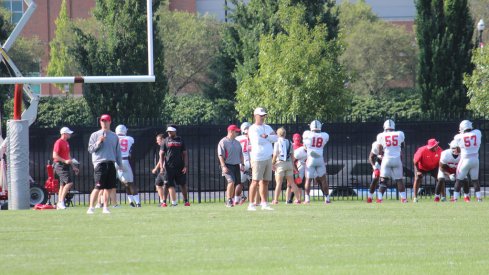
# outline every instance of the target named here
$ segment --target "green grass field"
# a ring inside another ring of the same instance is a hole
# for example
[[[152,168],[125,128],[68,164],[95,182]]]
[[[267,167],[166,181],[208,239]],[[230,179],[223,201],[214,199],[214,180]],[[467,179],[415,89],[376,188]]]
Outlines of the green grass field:
[[[194,204],[190,207],[159,208],[154,205],[144,205],[140,209],[125,207],[112,210],[112,214],[104,216],[99,208],[94,215],[87,215],[85,207],[78,206],[64,211],[0,211],[0,269],[2,274],[159,274],[163,273],[182,274],[204,273],[221,274],[329,274],[333,273],[406,274],[489,274],[489,201],[481,203],[436,203],[426,199],[417,204],[402,204],[397,201],[386,201],[382,204],[369,204],[359,201],[335,201],[329,205],[314,203],[310,205],[277,205],[274,211],[247,212],[245,205],[227,209],[220,203]]]

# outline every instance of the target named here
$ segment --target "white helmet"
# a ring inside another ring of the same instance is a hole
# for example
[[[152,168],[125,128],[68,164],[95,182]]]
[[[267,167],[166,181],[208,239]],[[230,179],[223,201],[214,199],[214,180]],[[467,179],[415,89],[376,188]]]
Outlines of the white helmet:
[[[459,128],[460,132],[462,133],[469,129],[473,129],[472,126],[472,122],[471,122],[468,120],[464,120],[460,123]]]
[[[459,146],[456,140],[452,140],[449,144],[449,148],[452,149],[459,147]]]
[[[241,133],[247,133],[248,129],[251,125],[249,122],[243,122],[240,127]]]
[[[310,125],[310,129],[311,131],[318,130],[320,131],[322,127],[322,125],[320,121],[316,120],[315,120],[311,122]]]
[[[389,119],[385,121],[383,125],[384,130],[394,130],[395,128],[395,124],[393,120]]]
[[[127,134],[127,130],[129,130],[125,127],[127,126],[125,126],[121,124],[122,125],[118,125],[115,130],[116,134],[119,135],[125,135]]]

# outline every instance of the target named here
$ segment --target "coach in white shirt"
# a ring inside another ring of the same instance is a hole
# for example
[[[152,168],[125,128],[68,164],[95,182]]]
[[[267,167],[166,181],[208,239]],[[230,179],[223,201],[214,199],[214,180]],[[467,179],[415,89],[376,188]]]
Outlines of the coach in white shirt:
[[[250,198],[254,198],[257,190],[257,185],[259,182],[259,192],[261,200],[261,206],[262,210],[274,210],[267,204],[268,186],[269,183],[272,179],[272,162],[273,148],[272,143],[277,142],[278,138],[273,129],[268,125],[264,123],[267,113],[264,109],[259,107],[254,110],[254,115],[255,123],[249,127],[248,134],[252,149],[250,153],[252,169],[252,181],[249,190]],[[255,205],[250,201],[248,208],[249,211],[256,211]]]

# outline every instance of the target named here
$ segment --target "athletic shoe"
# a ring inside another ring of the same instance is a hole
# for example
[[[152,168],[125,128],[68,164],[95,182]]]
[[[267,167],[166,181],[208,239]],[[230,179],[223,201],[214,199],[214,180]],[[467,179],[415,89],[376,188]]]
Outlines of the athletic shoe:
[[[141,208],[141,204],[139,202],[136,206],[137,208]]]
[[[118,208],[122,207],[118,204],[111,206],[114,208]]]
[[[247,208],[248,211],[256,211],[256,208],[254,204],[249,204]]]
[[[294,204],[300,204],[298,205],[302,204],[300,200],[296,200],[295,199]]]
[[[278,205],[278,201],[274,200],[273,199],[272,204],[277,205]]]
[[[310,201],[308,200],[306,200],[302,203],[305,204],[310,204]]]
[[[58,201],[56,209],[58,210],[62,210],[66,209],[66,207],[63,203],[59,202]]]
[[[101,204],[99,203],[97,204],[96,204],[95,208],[101,208]]]
[[[189,202],[185,202],[184,206],[190,206],[190,203]]]
[[[434,202],[440,202],[440,197],[435,197]]]
[[[107,207],[104,207],[102,213],[105,214],[110,214],[111,213]]]
[[[227,201],[225,205],[226,205],[227,208],[233,207],[233,203],[231,201]]]
[[[381,203],[384,201],[381,199],[376,199],[376,203]]]
[[[482,198],[477,198],[477,202],[482,202]]]
[[[132,201],[129,205],[131,206],[129,207],[135,208],[136,206],[137,205],[133,202]]]
[[[367,203],[372,203],[373,201],[373,199],[369,197],[368,199],[367,197]]]
[[[261,210],[272,211],[275,209],[271,208],[267,203],[266,205],[262,205],[261,208]]]
[[[441,202],[445,202],[447,200],[446,197],[442,197],[441,200]]]
[[[404,198],[401,198],[401,203],[408,203],[408,200]]]
[[[466,202],[470,202],[470,197],[464,197],[464,201]]]
[[[286,204],[293,204],[293,201],[292,200],[288,200],[287,199]]]
[[[94,209],[95,208],[89,207],[86,213],[89,214],[94,214]]]
[[[413,203],[418,203],[418,198],[416,197],[413,198]],[[401,202],[402,202],[402,201],[401,200]]]
[[[450,202],[457,202],[457,199],[453,198],[452,199],[451,197]]]
[[[171,204],[171,207],[177,207],[178,205],[176,202],[175,204]]]
[[[330,204],[332,202],[329,200],[325,200],[325,204]]]
[[[160,207],[167,207],[168,206],[167,203],[162,203],[161,202]]]

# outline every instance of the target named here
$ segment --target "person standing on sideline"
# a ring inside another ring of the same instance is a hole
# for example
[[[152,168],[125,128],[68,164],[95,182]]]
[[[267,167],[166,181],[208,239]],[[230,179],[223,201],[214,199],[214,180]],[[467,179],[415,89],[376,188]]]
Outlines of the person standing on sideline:
[[[376,140],[372,144],[371,151],[369,155],[369,161],[372,166],[373,171],[372,175],[372,179],[369,187],[369,191],[367,199],[367,203],[372,203],[373,199],[373,194],[374,194],[378,184],[380,177],[380,171],[382,159],[382,150],[379,151],[379,145]],[[382,200],[377,199],[378,204]]]
[[[227,135],[219,141],[217,148],[217,152],[222,172],[222,176],[226,179],[227,183],[226,192],[227,198],[226,207],[233,207],[236,202],[233,202],[233,200],[235,189],[235,184],[241,183],[240,175],[241,171],[244,171],[244,160],[240,143],[236,139],[237,134],[241,131],[236,125],[229,125],[227,128]]]
[[[469,180],[468,176],[470,176],[470,180],[474,187],[476,197],[478,202],[482,201],[480,189],[480,184],[478,180],[479,172],[479,150],[482,140],[482,136],[481,131],[477,129],[473,129],[472,122],[465,120],[460,123],[459,127],[460,133],[455,136],[454,139],[457,143],[460,150],[460,160],[457,167],[455,188],[453,201],[456,202],[460,194],[462,184],[464,189],[464,201],[470,202],[469,185]]]
[[[402,181],[403,173],[403,168],[401,158],[401,151],[404,146],[405,137],[403,131],[395,131],[395,122],[389,119],[384,122],[383,127],[385,131],[377,135],[378,150],[384,152],[380,171],[380,180],[378,196],[378,202],[381,203],[388,184],[390,179],[397,184],[398,191],[401,198],[401,203],[407,203],[407,198],[405,186]]]
[[[305,204],[310,204],[310,187],[314,179],[321,187],[326,204],[330,204],[329,186],[326,174],[326,165],[324,159],[324,148],[329,139],[329,135],[325,132],[321,132],[322,125],[320,121],[315,120],[310,123],[310,131],[306,130],[303,134],[303,138],[304,146],[307,152],[307,156],[305,172],[306,181],[305,182]]]
[[[272,143],[277,142],[278,138],[273,129],[268,125],[264,123],[267,113],[264,108],[259,107],[254,110],[254,115],[255,123],[250,126],[248,133],[252,148],[250,156],[251,156],[252,172],[252,182],[249,189],[249,197],[254,199],[259,184],[259,192],[261,200],[261,210],[274,210],[267,204],[268,186],[269,183],[272,179],[272,160],[273,148]],[[256,207],[251,200],[248,206],[248,211],[256,211]]]
[[[445,181],[455,182],[456,169],[458,165],[460,158],[459,148],[456,141],[452,140],[449,145],[449,149],[443,151],[440,158],[438,174],[438,179],[437,183],[435,187],[435,197],[434,201],[439,203],[440,199],[440,193],[441,195],[441,201],[446,201]]]
[[[94,176],[95,186],[90,195],[90,204],[86,214],[94,214],[94,207],[97,201],[99,193],[103,192],[104,203],[103,210],[103,214],[110,214],[108,207],[109,194],[111,189],[115,188],[117,179],[116,173],[115,162],[116,162],[120,170],[124,170],[118,136],[110,130],[111,118],[108,114],[103,114],[100,118],[100,123],[101,129],[91,134],[88,146],[88,151],[92,156],[92,161],[94,168]]]
[[[174,126],[170,126],[166,129],[168,136],[164,141],[160,149],[159,156],[159,162],[160,174],[166,173],[166,178],[168,182],[168,189],[172,202],[172,206],[177,206],[177,197],[175,189],[175,183],[180,186],[185,206],[190,206],[188,198],[188,190],[186,182],[186,175],[188,170],[187,166],[188,160],[187,151],[183,139],[176,134],[177,130]]]
[[[428,174],[437,179],[440,157],[441,157],[442,149],[438,146],[439,142],[433,138],[428,140],[427,145],[420,147],[416,152],[413,159],[415,177],[413,185],[413,202],[416,203],[418,202],[417,194],[422,182],[423,175]]]
[[[134,143],[134,138],[127,135],[128,128],[124,125],[118,125],[115,130],[116,134],[118,135],[123,164],[125,169],[122,171],[119,170],[117,173],[118,178],[121,182],[126,188],[127,197],[131,207],[141,207],[140,199],[138,194],[138,190],[134,183],[134,178],[132,168],[129,161],[132,151],[132,146]]]
[[[240,172],[241,181],[240,183],[236,183],[234,199],[234,203],[240,205],[244,203],[247,198],[244,194],[244,185],[250,181],[251,181],[251,168],[250,155],[251,147],[248,135],[248,131],[251,124],[248,122],[244,122],[240,125],[241,135],[237,136],[236,140],[240,143],[244,160],[244,170]],[[252,200],[252,198],[249,199]]]
[[[275,180],[276,184],[274,196],[274,201],[273,199],[272,204],[278,204],[279,196],[282,190],[282,182],[285,176],[287,189],[291,189],[294,193],[297,199],[300,200],[300,194],[297,186],[294,180],[294,173],[298,170],[294,165],[295,160],[293,152],[294,152],[292,144],[286,137],[286,130],[282,127],[277,130],[278,140],[274,145],[273,152],[272,162],[275,172]],[[286,201],[292,200],[289,198],[290,194],[286,192]]]
[[[160,201],[160,207],[167,207],[168,187],[165,173],[159,173],[160,168],[159,163],[159,159],[155,159],[156,166],[152,169],[152,173],[156,175],[155,184]],[[159,133],[156,137],[156,142],[160,149],[163,144],[164,140],[164,135]]]
[[[57,205],[56,209],[66,209],[65,203],[64,203],[66,196],[73,185],[70,173],[70,168],[72,168],[76,175],[80,171],[73,164],[70,152],[70,147],[68,141],[73,133],[74,132],[67,127],[63,127],[60,131],[60,138],[56,141],[54,145],[52,154],[54,167],[55,171],[58,176],[60,181],[60,185]]]

